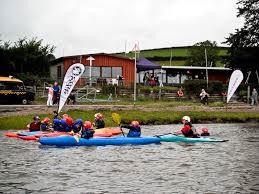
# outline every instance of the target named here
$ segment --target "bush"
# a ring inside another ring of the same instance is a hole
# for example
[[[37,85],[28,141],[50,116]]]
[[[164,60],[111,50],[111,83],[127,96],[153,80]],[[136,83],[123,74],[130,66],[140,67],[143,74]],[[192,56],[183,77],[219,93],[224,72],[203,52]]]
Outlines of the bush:
[[[205,89],[206,91],[207,84],[206,80],[185,80],[184,84],[183,85],[184,89],[186,94],[190,96],[194,95],[195,96],[199,96],[201,89]],[[221,94],[222,90],[223,90],[223,86],[222,82],[218,81],[210,81],[209,83],[209,87],[207,91],[210,94]]]

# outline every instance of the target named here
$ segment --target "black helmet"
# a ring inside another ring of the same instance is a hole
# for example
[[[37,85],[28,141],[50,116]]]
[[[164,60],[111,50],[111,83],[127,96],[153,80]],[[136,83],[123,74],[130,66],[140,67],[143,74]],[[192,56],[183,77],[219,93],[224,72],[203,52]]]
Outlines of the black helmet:
[[[34,120],[37,121],[35,120],[40,120],[39,116],[36,116],[32,119]]]

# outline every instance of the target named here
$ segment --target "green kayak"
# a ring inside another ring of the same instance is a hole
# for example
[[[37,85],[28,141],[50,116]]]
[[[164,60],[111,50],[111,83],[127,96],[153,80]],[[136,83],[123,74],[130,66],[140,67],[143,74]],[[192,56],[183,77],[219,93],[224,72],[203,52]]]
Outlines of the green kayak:
[[[172,134],[167,134],[158,136],[159,137],[161,141],[170,142],[185,142],[189,143],[204,142],[225,142],[229,140],[218,139],[215,139],[206,137],[194,138],[190,138],[182,136],[180,136]]]

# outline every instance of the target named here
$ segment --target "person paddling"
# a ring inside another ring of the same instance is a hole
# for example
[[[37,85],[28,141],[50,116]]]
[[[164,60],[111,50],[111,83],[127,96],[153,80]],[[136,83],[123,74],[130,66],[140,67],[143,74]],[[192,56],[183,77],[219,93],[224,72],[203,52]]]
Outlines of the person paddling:
[[[97,113],[93,116],[95,117],[95,121],[94,126],[95,124],[96,129],[104,128],[105,127],[105,123],[103,119],[103,115],[101,113]]]
[[[130,129],[128,135],[127,133],[127,137],[140,137],[141,135],[141,129],[138,121],[133,121],[132,120],[131,125],[121,125],[121,127]]]
[[[50,131],[51,130],[50,123],[50,119],[48,117],[44,118],[41,122],[40,129],[42,131]]]
[[[33,131],[40,131],[40,127],[41,123],[39,116],[35,116],[33,119],[33,120],[29,125],[28,123],[27,127],[31,133],[32,130]]]
[[[202,128],[202,131],[201,136],[210,136],[210,133],[209,133],[207,128]]]
[[[83,127],[81,133],[81,138],[83,138],[87,139],[92,138],[95,132],[93,128],[92,123],[89,121],[85,121],[83,125]]]
[[[176,133],[177,134],[182,134],[186,137],[198,138],[199,136],[199,135],[196,131],[196,130],[193,126],[191,122],[191,118],[189,116],[185,116],[182,118],[182,122],[184,126],[183,127],[181,131]]]

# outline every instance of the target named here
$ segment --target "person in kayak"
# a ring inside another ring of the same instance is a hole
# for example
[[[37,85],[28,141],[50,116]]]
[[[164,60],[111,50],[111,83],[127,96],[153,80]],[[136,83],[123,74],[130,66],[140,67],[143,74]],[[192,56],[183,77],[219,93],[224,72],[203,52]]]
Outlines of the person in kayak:
[[[201,136],[210,136],[210,133],[209,133],[207,128],[202,128],[202,131]]]
[[[129,134],[128,132],[127,137],[140,137],[141,135],[141,129],[138,121],[132,121],[130,126],[128,125],[121,125],[122,128],[128,128],[129,130]]]
[[[71,132],[71,127],[68,125],[66,120],[65,119],[61,119],[60,121],[60,125],[61,129],[60,127],[60,132]]]
[[[28,123],[27,127],[31,133],[32,130],[33,131],[40,131],[40,127],[41,123],[39,116],[35,116],[33,119],[33,120],[29,125]]]
[[[51,130],[50,125],[50,119],[48,117],[44,118],[41,122],[40,129],[42,131],[50,131]]]
[[[53,119],[61,119],[61,118],[58,113],[57,111],[53,111]]]
[[[81,119],[77,119],[72,125],[72,130],[74,134],[78,133],[82,130],[83,124],[83,120]]]
[[[54,131],[61,131],[62,127],[61,126],[61,120],[59,119],[53,119],[53,125],[52,126]]]
[[[105,123],[103,119],[103,115],[101,113],[97,113],[93,116],[95,117],[95,121],[94,125],[96,128],[97,129],[104,128],[105,127]]]
[[[186,137],[198,138],[199,136],[199,135],[196,131],[196,130],[193,126],[191,122],[191,118],[189,116],[185,116],[182,118],[182,122],[184,126],[183,127],[181,131],[176,134],[181,134],[181,133]]]
[[[83,125],[83,127],[81,133],[81,138],[83,138],[87,139],[92,138],[95,132],[93,128],[92,123],[89,121],[85,121]]]

